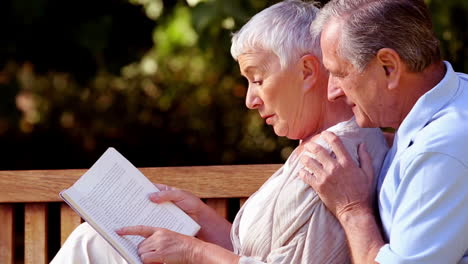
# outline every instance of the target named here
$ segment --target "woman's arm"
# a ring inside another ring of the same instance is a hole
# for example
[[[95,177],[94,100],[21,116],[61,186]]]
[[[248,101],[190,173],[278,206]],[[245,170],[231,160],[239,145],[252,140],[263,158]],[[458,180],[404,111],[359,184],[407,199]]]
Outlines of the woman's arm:
[[[122,228],[116,231],[118,235],[135,235],[145,237],[138,247],[138,253],[143,263],[161,263],[172,264],[179,263],[196,264],[200,263],[213,264],[238,264],[240,257],[232,252],[224,248],[214,244],[202,241],[196,238],[180,234],[166,229],[146,226],[132,226]]]
[[[172,202],[175,204],[185,212],[195,221],[202,227],[196,236],[205,241],[218,245],[232,251],[232,244],[230,239],[231,223],[221,216],[217,214],[215,210],[214,210],[190,192],[160,184],[155,185],[162,191],[152,194],[149,199],[155,203]]]
[[[233,251],[233,246],[230,237],[231,227],[232,229],[232,224],[223,217],[217,214],[215,210],[205,204],[204,205],[203,213],[201,213],[199,217],[200,225],[203,226],[198,233],[197,237],[203,240],[220,246],[228,250]]]

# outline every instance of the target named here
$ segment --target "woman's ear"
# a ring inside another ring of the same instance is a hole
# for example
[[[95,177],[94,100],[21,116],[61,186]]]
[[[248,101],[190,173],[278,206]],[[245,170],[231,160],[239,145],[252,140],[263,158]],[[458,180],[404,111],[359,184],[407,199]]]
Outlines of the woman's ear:
[[[384,73],[387,81],[387,89],[392,90],[399,86],[400,78],[402,71],[402,61],[400,57],[396,51],[392,49],[388,48],[381,48],[377,53],[376,58]]]
[[[308,91],[312,89],[317,82],[320,74],[321,63],[320,62],[314,55],[310,54],[307,54],[302,57],[301,58],[300,63],[301,61],[302,78],[304,86],[303,87],[305,91]]]

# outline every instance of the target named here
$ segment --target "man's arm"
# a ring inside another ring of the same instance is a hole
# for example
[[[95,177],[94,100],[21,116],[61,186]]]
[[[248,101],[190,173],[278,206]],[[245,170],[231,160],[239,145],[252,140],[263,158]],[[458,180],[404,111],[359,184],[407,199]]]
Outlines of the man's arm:
[[[311,145],[307,148],[317,159],[308,159],[303,162],[314,174],[303,171],[303,179],[315,189],[327,207],[334,213],[346,232],[352,256],[355,263],[374,263],[374,260],[380,263],[402,264],[417,263],[431,264],[444,263],[458,263],[468,252],[468,215],[465,210],[468,204],[467,182],[468,168],[459,160],[446,154],[435,152],[403,157],[397,173],[387,175],[386,183],[382,188],[381,199],[383,203],[388,202],[388,222],[391,226],[388,245],[384,243],[372,210],[371,199],[373,191],[370,184],[372,180],[372,171],[369,167],[370,156],[360,147],[361,169],[352,163],[338,138],[328,132],[325,137],[338,158],[333,160],[320,146]],[[390,197],[385,197],[385,188],[389,188]],[[389,182],[394,177],[394,182]]]
[[[375,259],[380,249],[385,244],[384,242],[375,217],[371,210],[361,209],[354,209],[340,215],[339,221],[345,231],[348,242],[353,263],[375,263]]]
[[[376,260],[381,263],[422,263],[426,264],[449,263],[459,263],[468,248],[468,215],[467,211],[468,203],[468,169],[463,162],[449,155],[438,152],[432,152],[414,153],[408,152],[397,161],[399,169],[388,174],[381,191],[382,221],[392,224],[389,236],[389,244],[380,250]]]

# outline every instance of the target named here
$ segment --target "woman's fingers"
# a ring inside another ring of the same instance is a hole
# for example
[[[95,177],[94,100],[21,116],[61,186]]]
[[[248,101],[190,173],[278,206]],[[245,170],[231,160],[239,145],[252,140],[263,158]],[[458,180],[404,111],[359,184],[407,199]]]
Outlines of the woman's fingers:
[[[154,185],[161,191],[173,190],[177,188],[175,188],[164,184],[155,183]]]
[[[169,201],[173,202],[177,202],[183,200],[185,197],[184,192],[181,190],[176,189],[173,189],[169,190],[162,190],[158,192],[150,194],[150,199],[152,202],[159,203],[169,202]]]
[[[151,251],[153,252],[147,252],[140,255],[140,257],[143,263],[145,264],[149,263],[150,264],[161,264],[165,261],[164,260],[157,252]],[[159,262],[156,262],[157,261]]]
[[[196,243],[199,243],[199,240],[189,236],[183,235],[167,229],[162,228],[138,225],[140,226],[132,226],[124,227],[116,231],[118,235],[132,235],[141,236],[145,238],[138,246],[138,254],[144,264],[149,263],[153,264],[158,263],[187,263],[187,261],[191,256]]]
[[[172,202],[176,205],[186,213],[194,220],[198,222],[198,220],[204,204],[200,199],[193,194],[187,191],[172,187],[168,187],[166,191],[163,184],[156,184],[157,188],[161,187],[161,191],[150,194],[149,199],[153,202],[159,204],[166,202]]]
[[[141,236],[145,238],[147,238],[151,236],[155,231],[156,228],[154,227],[139,225],[137,226],[133,226],[123,227],[117,230],[116,231],[117,234],[121,236],[124,235],[132,235]]]

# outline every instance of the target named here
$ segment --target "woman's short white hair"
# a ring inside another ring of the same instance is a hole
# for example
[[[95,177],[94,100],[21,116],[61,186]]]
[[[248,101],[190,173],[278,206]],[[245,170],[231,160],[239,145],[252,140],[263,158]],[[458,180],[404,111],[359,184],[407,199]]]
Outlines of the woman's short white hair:
[[[316,6],[316,2],[306,2],[298,0],[287,0],[271,6],[258,13],[249,20],[238,32],[233,34],[231,49],[231,54],[236,61],[240,55],[248,51],[256,50],[271,51],[278,57],[282,68],[284,68],[304,55],[309,54],[313,54],[321,61],[320,35],[312,35],[309,29],[319,10]]]

